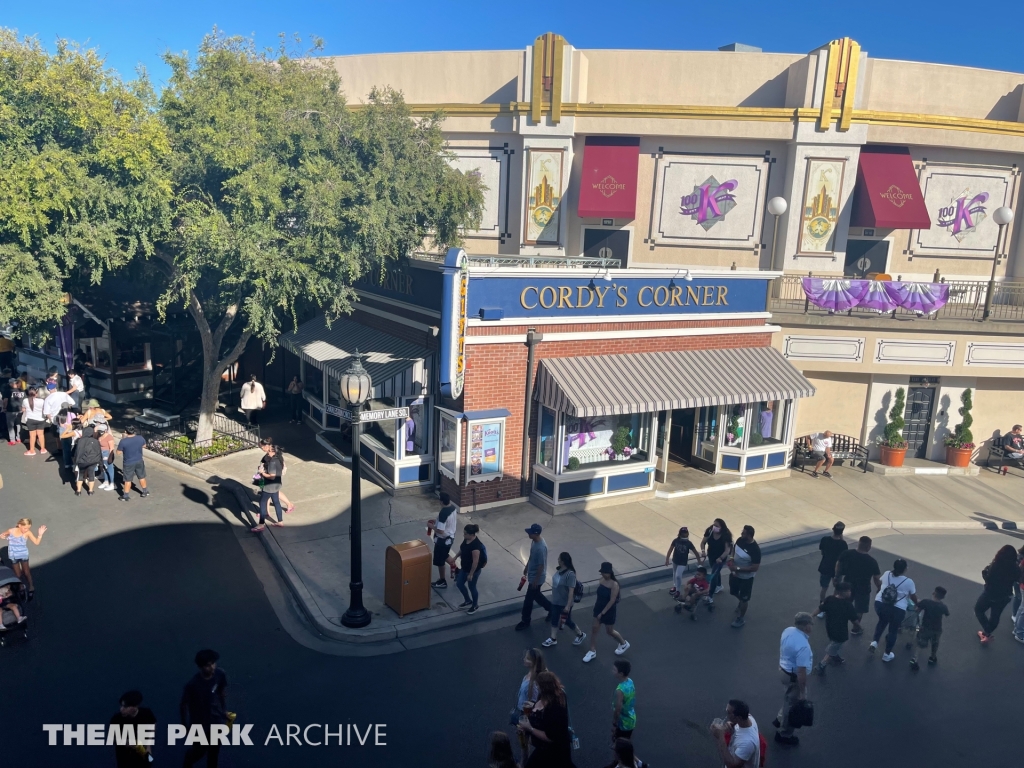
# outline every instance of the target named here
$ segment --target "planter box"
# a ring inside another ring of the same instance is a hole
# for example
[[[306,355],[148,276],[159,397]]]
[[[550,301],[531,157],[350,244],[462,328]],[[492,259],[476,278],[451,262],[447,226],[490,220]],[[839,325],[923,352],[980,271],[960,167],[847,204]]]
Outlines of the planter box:
[[[962,448],[946,447],[946,464],[953,467],[968,467],[973,453],[973,448]]]
[[[907,449],[902,447],[898,449],[880,446],[880,463],[885,466],[894,467],[902,467]]]

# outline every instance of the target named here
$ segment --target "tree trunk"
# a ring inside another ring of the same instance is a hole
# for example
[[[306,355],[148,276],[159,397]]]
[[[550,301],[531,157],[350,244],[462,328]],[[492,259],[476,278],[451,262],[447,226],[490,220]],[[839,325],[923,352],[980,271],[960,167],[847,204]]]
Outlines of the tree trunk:
[[[221,379],[221,374],[209,371],[207,361],[204,360],[204,369],[203,382],[196,438],[196,443],[211,440],[213,436],[213,417],[217,409]]]

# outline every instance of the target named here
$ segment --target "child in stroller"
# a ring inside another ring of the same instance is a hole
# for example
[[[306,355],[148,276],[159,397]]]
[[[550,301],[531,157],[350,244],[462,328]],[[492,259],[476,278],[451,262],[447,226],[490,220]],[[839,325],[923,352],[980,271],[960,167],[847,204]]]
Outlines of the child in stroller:
[[[24,622],[27,617],[23,616],[18,602],[14,598],[11,585],[0,586],[0,612],[5,611],[10,611],[13,615],[15,622],[19,624]]]
[[[7,638],[15,631],[21,631],[26,638],[28,622],[25,607],[25,589],[23,584],[10,568],[0,566],[0,645],[4,645]]]

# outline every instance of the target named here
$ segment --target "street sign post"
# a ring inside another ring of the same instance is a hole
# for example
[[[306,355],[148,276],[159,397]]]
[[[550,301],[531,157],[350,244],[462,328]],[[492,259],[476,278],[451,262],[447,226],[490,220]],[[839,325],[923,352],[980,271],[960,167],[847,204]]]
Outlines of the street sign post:
[[[370,410],[361,410],[357,414],[351,410],[326,403],[325,408],[326,414],[351,422],[357,421],[361,423],[402,419],[409,417],[409,407],[404,407]]]

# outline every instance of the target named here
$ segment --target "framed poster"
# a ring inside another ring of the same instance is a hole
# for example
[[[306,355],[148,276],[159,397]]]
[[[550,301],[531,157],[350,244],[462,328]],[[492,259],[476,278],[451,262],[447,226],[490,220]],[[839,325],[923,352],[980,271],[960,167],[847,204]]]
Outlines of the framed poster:
[[[835,235],[841,204],[845,160],[832,158],[807,158],[799,242],[797,255],[831,255],[835,249]]]
[[[506,229],[505,213],[507,213],[506,192],[507,166],[508,156],[503,148],[483,147],[448,146],[452,155],[447,159],[450,165],[464,174],[477,176],[484,187],[484,202],[480,225],[477,230],[467,231],[466,235],[496,238],[501,237]]]
[[[503,455],[503,443],[505,418],[493,420],[468,422],[469,447],[467,452],[469,469],[466,482],[478,482],[502,477]]]
[[[560,229],[560,205],[563,186],[564,161],[565,149],[527,148],[526,153],[526,206],[524,224],[524,245],[558,245]]]
[[[921,169],[920,180],[926,207],[934,225],[929,230],[915,230],[912,241],[912,255],[923,255],[991,258],[996,253],[999,237],[999,228],[991,218],[992,211],[1002,206],[1014,207],[1019,176],[1019,169],[1003,166],[974,166],[951,164],[927,164]]]
[[[764,155],[745,157],[671,155],[665,152],[665,157],[659,158],[655,176],[655,199],[659,201],[657,211],[652,220],[651,240],[660,245],[698,246],[755,249],[759,244],[770,158]]]

